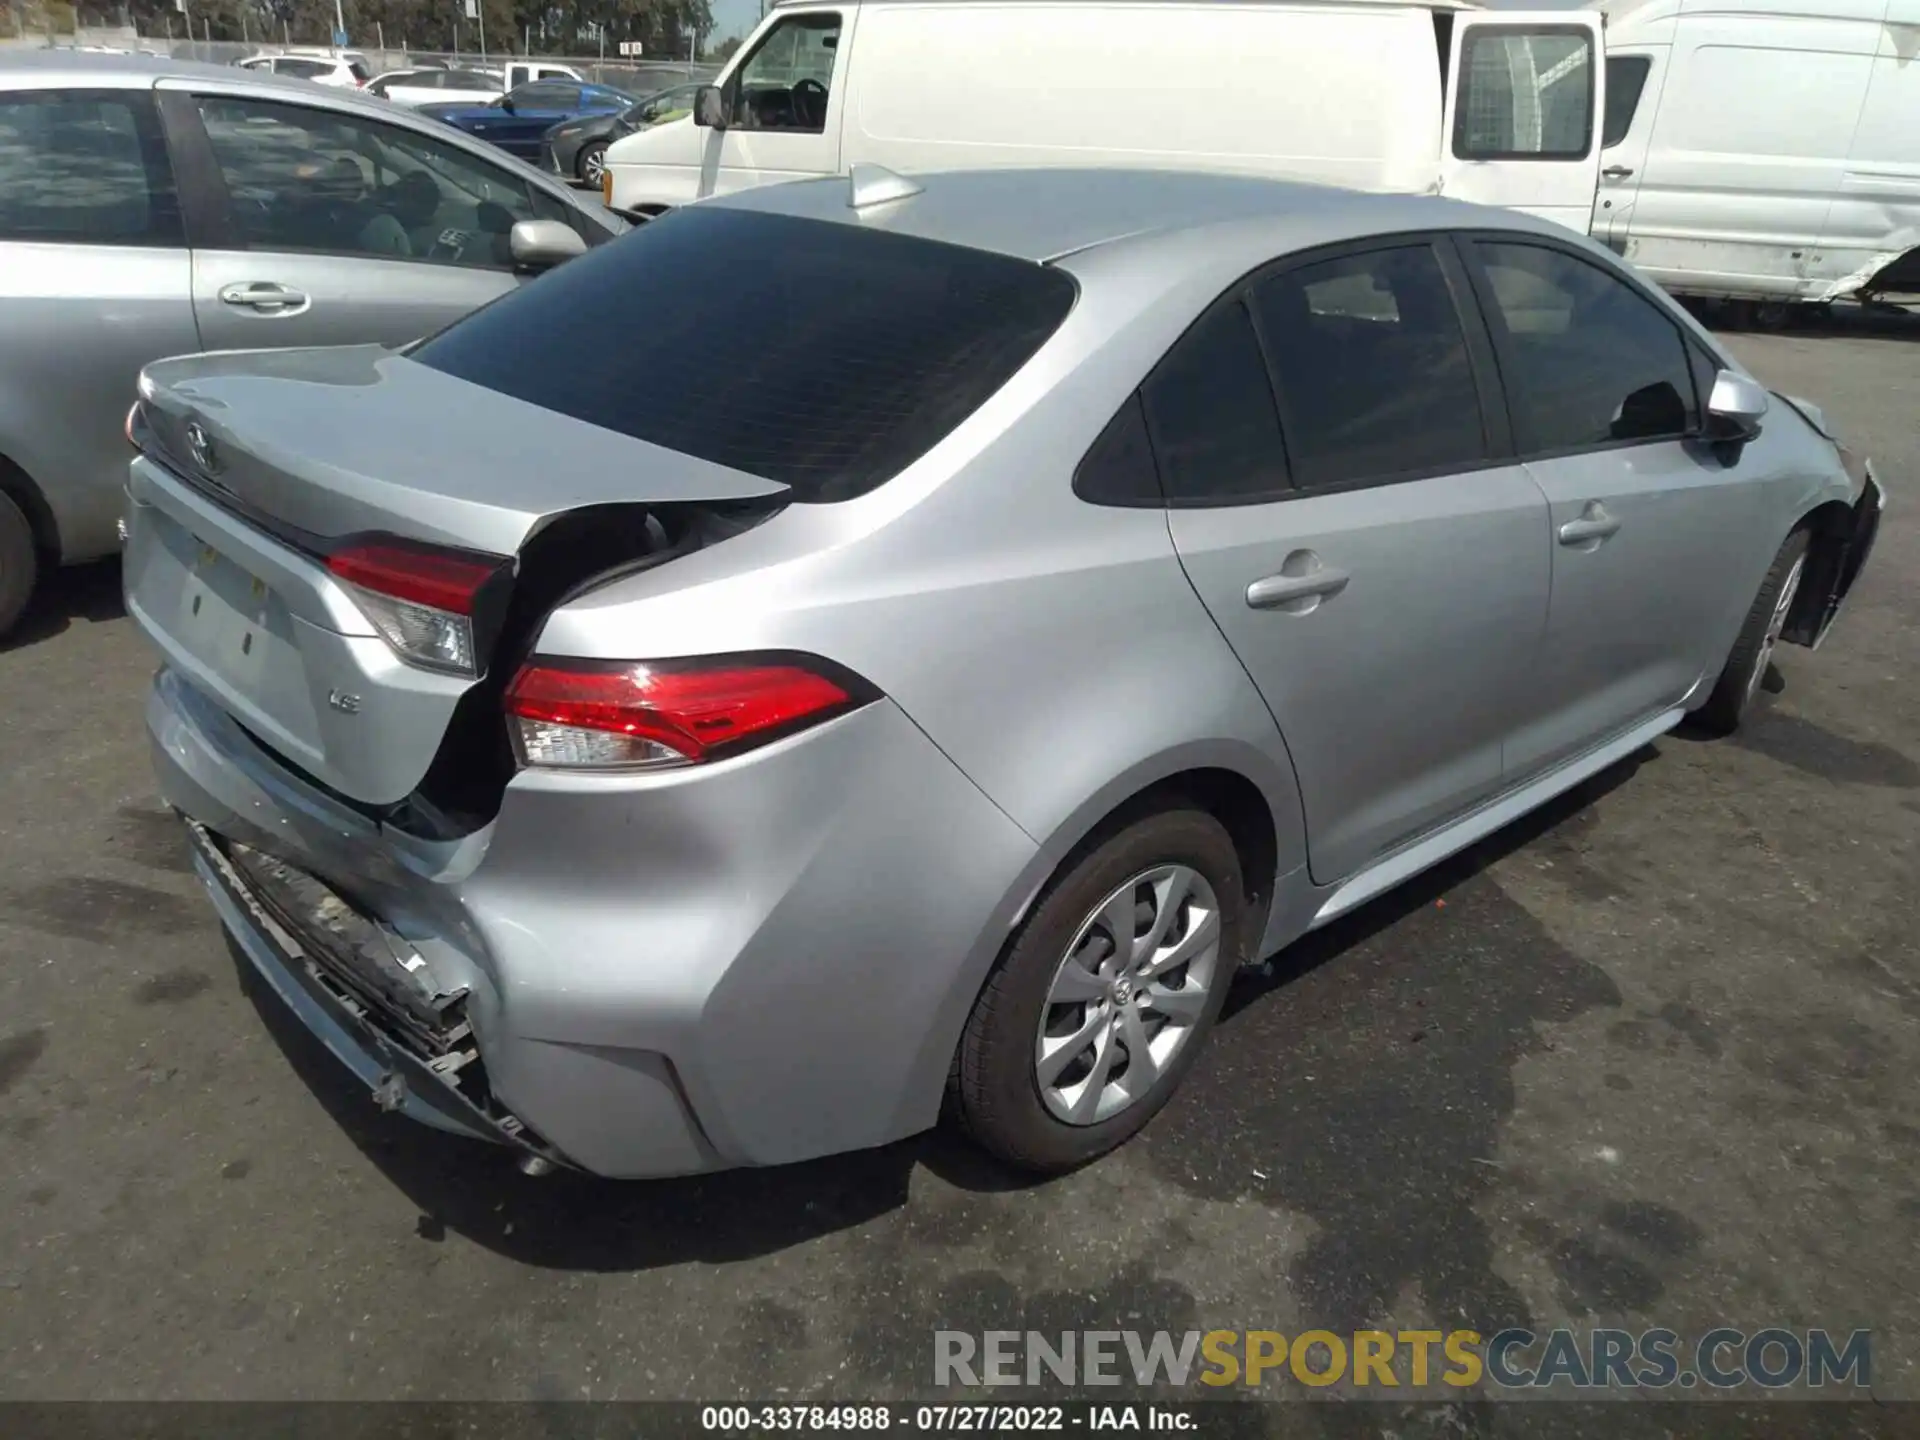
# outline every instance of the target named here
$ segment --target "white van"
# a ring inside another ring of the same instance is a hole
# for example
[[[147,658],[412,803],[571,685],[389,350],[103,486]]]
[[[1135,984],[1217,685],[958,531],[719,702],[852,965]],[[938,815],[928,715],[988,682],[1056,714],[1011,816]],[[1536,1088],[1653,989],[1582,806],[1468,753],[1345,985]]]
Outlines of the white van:
[[[1672,292],[1772,302],[1817,302],[1887,288],[1894,262],[1920,242],[1920,0],[1618,0],[1607,7],[1606,118],[1592,233]]]
[[[637,132],[607,152],[607,202],[619,211],[645,216],[704,196],[771,182],[844,172],[859,161],[905,172],[991,166],[1118,166],[1213,169],[1312,180],[1369,190],[1432,192],[1518,208],[1586,231],[1594,203],[1603,84],[1601,18],[1595,11],[1486,11],[1451,0],[1258,0],[1237,4],[1181,0],[797,0],[776,6],[723,72],[710,114]]]

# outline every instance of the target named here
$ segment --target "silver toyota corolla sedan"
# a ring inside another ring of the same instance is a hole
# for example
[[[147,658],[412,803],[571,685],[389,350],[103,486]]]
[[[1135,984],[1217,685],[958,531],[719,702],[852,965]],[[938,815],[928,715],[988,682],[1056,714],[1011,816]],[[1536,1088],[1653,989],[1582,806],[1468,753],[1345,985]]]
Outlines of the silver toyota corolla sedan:
[[[134,423],[127,603],[164,656],[147,712],[162,791],[185,816],[211,903],[259,973],[388,1107],[606,1176],[647,1176],[783,1162],[895,1140],[951,1111],[992,1152],[1042,1171],[1087,1161],[1139,1129],[1188,1073],[1241,962],[1270,953],[1634,751],[1684,718],[1735,726],[1781,641],[1817,645],[1864,563],[1882,506],[1879,485],[1810,404],[1771,396],[1686,315],[1600,248],[1544,222],[1438,199],[1369,196],[1241,179],[1114,172],[965,173],[910,180],[860,170],[848,178],[764,188],[679,210],[399,352],[371,347],[204,356],[148,366]]]
[[[523,276],[624,231],[625,224],[482,141],[357,93],[251,71],[143,56],[47,51],[0,56],[0,636],[16,622],[42,569],[116,551],[125,469],[124,425],[141,365],[189,350],[410,341],[513,288]]]

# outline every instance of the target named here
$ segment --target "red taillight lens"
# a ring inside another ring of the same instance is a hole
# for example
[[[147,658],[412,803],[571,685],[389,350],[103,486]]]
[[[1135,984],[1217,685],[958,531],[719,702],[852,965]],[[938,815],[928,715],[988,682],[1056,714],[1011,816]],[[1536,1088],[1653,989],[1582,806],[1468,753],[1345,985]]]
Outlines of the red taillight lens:
[[[520,671],[507,692],[506,703],[519,756],[523,764],[567,768],[650,768],[704,762],[779,737],[844,712],[870,697],[851,676],[830,676],[803,658],[763,661],[726,657],[695,662],[607,664],[535,660]]]
[[[402,658],[425,667],[469,675],[478,674],[473,618],[480,594],[508,562],[499,559],[449,551],[392,538],[377,538],[346,543],[326,557],[327,569],[349,586],[368,619]]]

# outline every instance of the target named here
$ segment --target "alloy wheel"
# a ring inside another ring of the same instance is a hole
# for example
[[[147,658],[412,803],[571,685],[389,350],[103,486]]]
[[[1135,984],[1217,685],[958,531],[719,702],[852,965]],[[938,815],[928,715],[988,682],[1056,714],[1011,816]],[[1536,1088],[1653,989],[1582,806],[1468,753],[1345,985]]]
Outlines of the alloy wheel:
[[[1747,696],[1749,701],[1759,689],[1797,594],[1805,561],[1804,555],[1796,559],[1785,580],[1758,650],[1747,684]]]
[[[1207,880],[1190,866],[1171,864],[1144,871],[1113,890],[1081,923],[1051,982],[1036,1038],[1033,1074],[1044,1105],[1055,1118],[1079,1127],[1101,1123],[1142,1100],[1190,1039],[1206,1010],[1211,987],[1223,981],[1220,972],[1221,917],[1218,900]]]

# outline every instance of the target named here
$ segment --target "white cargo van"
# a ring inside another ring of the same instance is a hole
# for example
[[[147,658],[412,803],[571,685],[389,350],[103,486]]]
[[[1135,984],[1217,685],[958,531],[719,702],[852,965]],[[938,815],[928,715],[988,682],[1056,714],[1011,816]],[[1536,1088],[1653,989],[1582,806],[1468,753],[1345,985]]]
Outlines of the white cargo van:
[[[1120,166],[1230,170],[1389,191],[1431,192],[1515,207],[1586,231],[1595,199],[1603,73],[1599,14],[1589,11],[1486,11],[1449,0],[1410,5],[1393,0],[1147,0],[796,0],[773,9],[723,73],[708,114],[635,133],[608,150],[608,203],[643,216],[708,195],[773,182],[842,172],[862,161],[904,172],[991,166]]]
[[[1897,281],[1892,265],[1920,241],[1920,0],[1616,0],[1607,10],[1606,119],[1592,232],[1672,292],[1773,302],[1819,302],[1920,281]]]
[[[612,145],[605,170],[608,204],[635,217],[742,187],[839,172],[863,160],[905,173],[982,166],[1131,166],[1219,169],[1390,191],[1433,192],[1520,209],[1595,235],[1675,293],[1785,303],[1884,290],[1899,271],[1920,268],[1920,0],[1604,0],[1602,11],[1492,11],[1445,0],[835,0],[788,0],[759,25],[691,119],[641,131]]]

